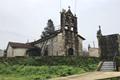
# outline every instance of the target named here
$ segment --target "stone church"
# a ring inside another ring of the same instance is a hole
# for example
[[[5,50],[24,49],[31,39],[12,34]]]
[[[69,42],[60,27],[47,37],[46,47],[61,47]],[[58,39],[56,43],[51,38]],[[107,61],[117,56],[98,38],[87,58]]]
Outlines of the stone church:
[[[99,49],[100,58],[103,60],[105,60],[109,61],[110,59],[110,61],[115,59],[116,56],[120,56],[120,35],[119,34],[115,34],[103,35],[101,30],[101,26],[99,26],[99,30],[97,32],[97,37],[98,41]]]
[[[61,20],[60,21],[60,29],[56,30],[55,29],[53,22],[50,18],[50,20],[48,20],[47,27],[44,28],[44,31],[43,31],[40,39],[33,42],[25,43],[19,43],[13,42],[9,42],[6,50],[7,54],[7,57],[25,56],[67,56],[69,55],[78,56],[82,55],[82,41],[86,39],[84,38],[80,35],[78,33],[77,18],[75,14],[74,16],[70,9],[69,7],[68,11],[64,10],[60,13]]]
[[[41,37],[42,38],[38,40],[30,43],[31,44],[34,46],[38,47],[39,49],[40,47],[40,55],[43,56],[62,56],[73,55],[77,56],[82,55],[82,41],[86,39],[84,38],[80,35],[78,33],[77,18],[75,14],[74,16],[70,9],[69,7],[68,11],[64,10],[60,13],[61,20],[60,21],[61,23],[60,28],[59,30],[55,30],[54,27],[52,20],[48,20],[48,25],[53,25],[47,28],[44,29],[47,31],[43,32],[41,33],[43,33]]]

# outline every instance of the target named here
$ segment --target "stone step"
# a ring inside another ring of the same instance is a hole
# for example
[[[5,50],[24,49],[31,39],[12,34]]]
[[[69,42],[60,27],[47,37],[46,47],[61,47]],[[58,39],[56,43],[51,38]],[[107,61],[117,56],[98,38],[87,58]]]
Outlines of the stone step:
[[[100,71],[114,71],[115,70],[115,66],[113,61],[104,61],[101,67]]]
[[[101,68],[116,68],[113,66],[108,66],[110,67],[106,66],[102,66]]]
[[[101,70],[99,71],[108,72],[112,72],[116,70],[109,70],[105,69],[107,70]]]
[[[104,63],[102,64],[105,65],[114,65],[114,63],[112,64],[106,63],[108,64]]]
[[[103,66],[114,66],[114,64],[103,64]]]
[[[103,65],[101,66],[110,67],[115,65]]]
[[[101,70],[115,70],[115,68],[101,68]]]
[[[112,62],[103,62],[106,64],[114,64],[114,62],[110,63]]]
[[[112,63],[102,63],[105,64],[112,64],[110,65],[114,64],[114,62]]]
[[[114,71],[114,69],[101,69],[101,71]]]
[[[101,67],[101,69],[104,68],[115,68],[113,67]]]
[[[104,62],[104,64],[114,64],[114,61],[113,63],[109,62]]]
[[[112,65],[108,64],[104,64],[101,66],[114,66],[114,64]]]
[[[112,61],[104,61],[104,63],[115,63]]]
[[[100,70],[104,71],[102,70],[112,70],[112,71],[116,69],[112,68],[103,68]]]
[[[104,69],[109,69],[110,70],[111,69],[112,70],[116,68],[101,68],[101,70]]]

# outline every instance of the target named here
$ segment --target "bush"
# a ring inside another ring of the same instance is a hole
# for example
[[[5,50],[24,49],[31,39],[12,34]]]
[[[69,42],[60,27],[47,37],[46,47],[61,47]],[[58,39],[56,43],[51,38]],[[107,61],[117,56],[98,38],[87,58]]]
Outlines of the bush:
[[[37,58],[8,58],[2,59],[1,57],[0,62],[0,77],[1,77],[6,80],[16,80],[18,79],[17,78],[21,78],[17,80],[19,80],[23,79],[26,80],[43,80],[54,77],[66,76],[76,74],[78,74],[91,71],[95,70],[97,65],[99,61],[99,59],[97,58],[74,57],[41,57]],[[11,77],[13,77],[16,79],[10,79]],[[6,79],[8,77],[9,79]]]

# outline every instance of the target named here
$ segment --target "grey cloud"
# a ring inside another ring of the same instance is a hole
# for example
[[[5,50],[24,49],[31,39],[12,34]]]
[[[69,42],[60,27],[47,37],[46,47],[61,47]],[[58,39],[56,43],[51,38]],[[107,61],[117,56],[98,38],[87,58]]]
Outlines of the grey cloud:
[[[51,17],[54,22],[55,26],[60,24],[60,0],[0,0],[0,37],[1,35],[0,42],[0,48],[5,48],[6,45],[9,40],[15,41],[26,42],[26,38],[27,40],[29,38],[32,42],[34,39],[38,39],[42,31],[46,25],[47,20]],[[78,18],[78,31],[82,36],[86,38],[86,41],[84,41],[84,47],[87,47],[87,44],[92,43],[94,40],[97,44],[96,34],[97,28],[98,30],[98,25],[100,25],[102,26],[103,34],[119,33],[120,27],[119,28],[120,24],[119,22],[120,20],[120,0],[76,0],[77,1],[76,9],[76,13]],[[75,9],[74,0],[61,0],[62,2],[61,9],[63,8],[68,9],[69,4],[70,5],[73,12],[75,13]]]

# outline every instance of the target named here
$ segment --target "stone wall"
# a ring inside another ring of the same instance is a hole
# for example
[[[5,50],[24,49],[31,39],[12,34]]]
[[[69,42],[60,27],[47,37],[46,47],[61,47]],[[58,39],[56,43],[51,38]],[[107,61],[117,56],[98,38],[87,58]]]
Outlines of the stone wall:
[[[45,49],[49,50],[46,52],[48,52],[48,56],[64,56],[65,55],[64,46],[64,42],[63,35],[64,34],[60,33],[58,34],[57,35],[57,36],[51,38],[40,43],[35,45],[36,46],[41,48],[42,49],[41,52],[43,56],[45,53]]]
[[[63,56],[68,55],[68,49],[71,47],[65,44],[65,37],[63,33],[58,33],[60,34],[56,34],[58,35],[49,39],[39,43],[34,46],[36,46],[40,48],[41,48],[41,54],[44,55],[46,54],[45,52],[46,48],[48,53],[47,54],[49,56]],[[78,39],[79,43],[76,44],[78,44],[77,48],[78,46],[78,53],[76,53],[77,51],[75,50],[77,50],[75,46],[75,39],[73,36],[73,39],[71,43],[69,44],[70,46],[72,43],[72,47],[74,51],[74,55],[78,54],[81,55],[82,53],[82,39],[78,37]]]
[[[83,43],[82,45],[83,40],[79,37],[78,36],[79,44],[79,55],[82,56],[84,55],[82,54],[83,52],[82,48],[83,50]]]

